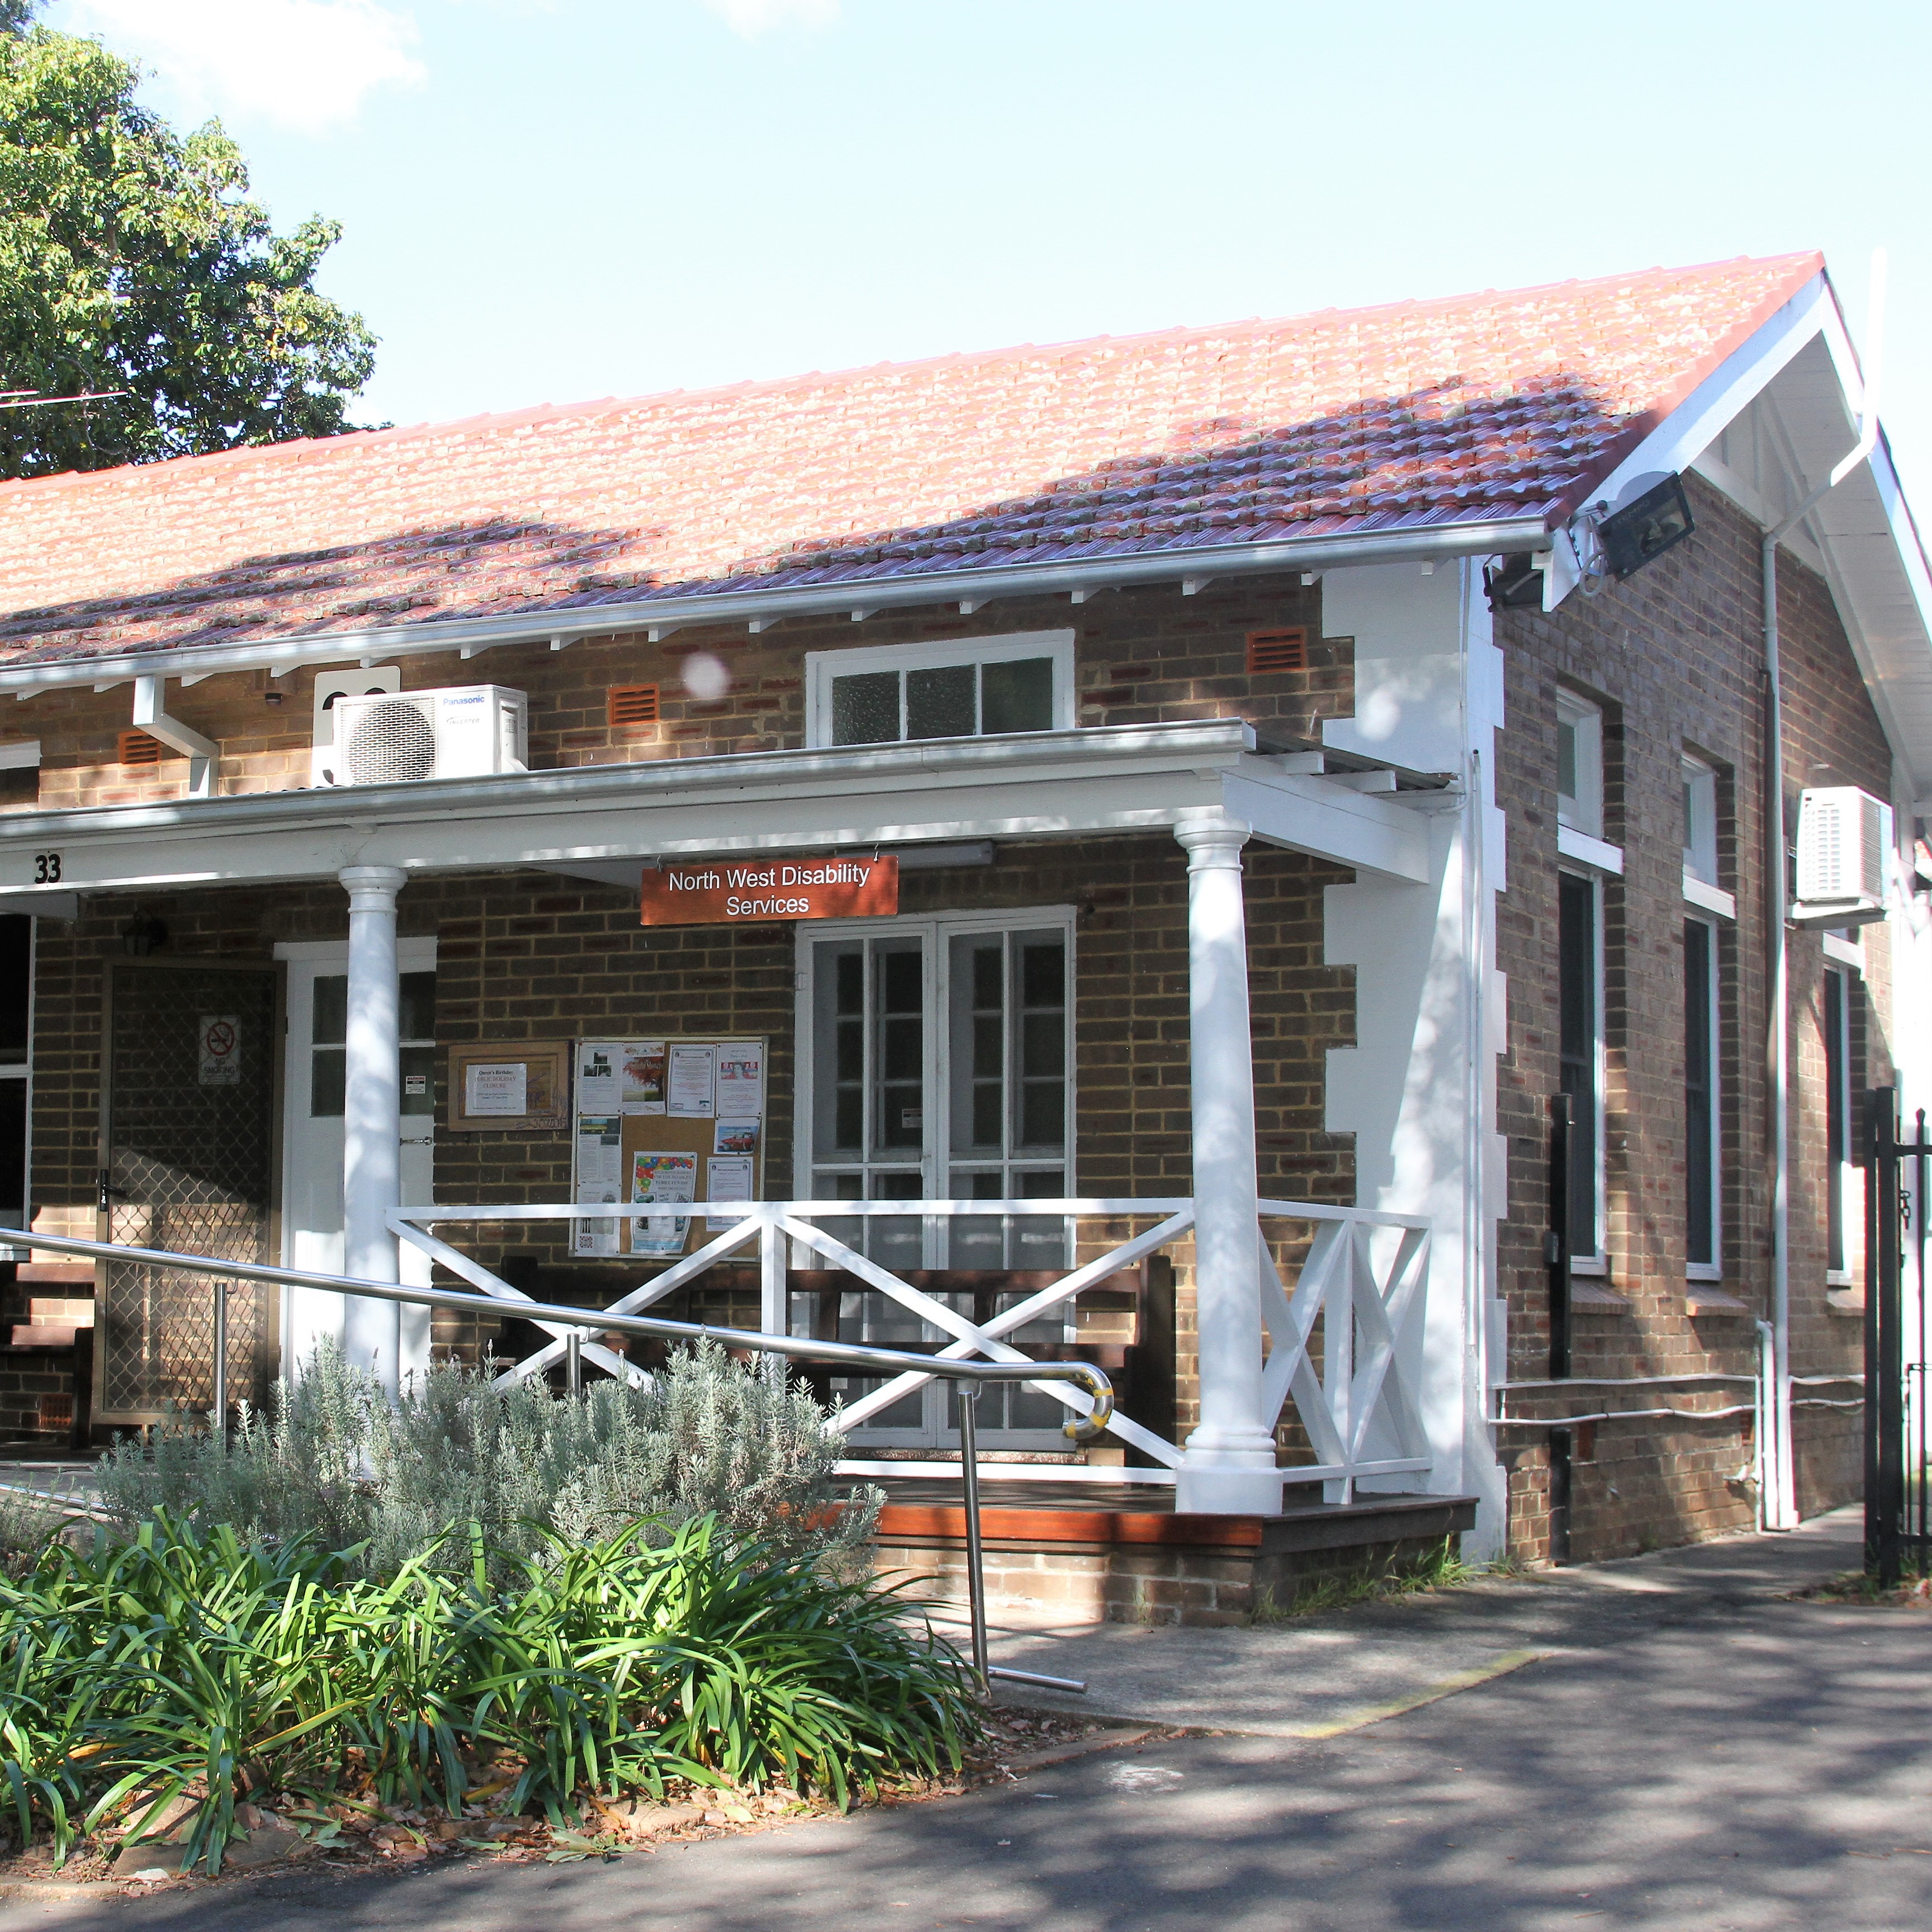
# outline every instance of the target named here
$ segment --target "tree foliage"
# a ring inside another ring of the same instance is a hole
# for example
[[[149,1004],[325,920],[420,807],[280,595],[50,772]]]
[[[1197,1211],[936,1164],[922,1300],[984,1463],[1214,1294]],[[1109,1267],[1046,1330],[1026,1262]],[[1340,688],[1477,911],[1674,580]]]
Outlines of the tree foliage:
[[[340,224],[316,216],[283,237],[248,194],[248,174],[241,153],[216,122],[183,137],[134,99],[139,70],[98,44],[31,25],[32,0],[0,0],[0,388],[52,395],[124,390],[111,401],[0,412],[0,477],[96,468],[342,431],[346,406],[371,373],[374,340],[362,319],[316,291],[313,279]]]

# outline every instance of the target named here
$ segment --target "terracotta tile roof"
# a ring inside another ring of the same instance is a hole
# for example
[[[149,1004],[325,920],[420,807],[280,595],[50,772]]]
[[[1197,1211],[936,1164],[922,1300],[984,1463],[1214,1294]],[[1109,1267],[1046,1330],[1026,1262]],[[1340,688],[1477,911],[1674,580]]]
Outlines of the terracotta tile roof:
[[[1222,327],[1184,329],[521,412],[0,485],[0,664],[254,640],[752,587],[829,582],[1521,515],[1565,515],[1648,428],[1822,267],[1819,256],[1798,254]]]

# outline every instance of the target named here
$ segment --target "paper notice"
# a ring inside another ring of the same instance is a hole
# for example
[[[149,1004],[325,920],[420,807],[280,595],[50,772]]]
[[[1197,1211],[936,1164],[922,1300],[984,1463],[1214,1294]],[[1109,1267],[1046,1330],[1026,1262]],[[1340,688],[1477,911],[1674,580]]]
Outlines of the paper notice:
[[[662,1114],[666,1111],[666,1048],[662,1041],[634,1041],[621,1043],[622,1111],[628,1115]]]
[[[525,1063],[520,1062],[471,1064],[465,1070],[464,1112],[470,1118],[520,1117],[527,1113],[528,1069]]]
[[[721,1114],[715,1123],[713,1154],[751,1156],[756,1152],[760,1124],[757,1118],[729,1117]]]
[[[574,1199],[580,1203],[616,1204],[620,1200],[622,1182],[621,1116],[614,1113],[598,1116],[580,1116],[575,1138],[576,1172]],[[616,1217],[602,1217],[572,1222],[572,1250],[574,1254],[588,1256],[616,1256],[620,1251],[620,1220]]]
[[[579,1043],[577,1056],[574,1112],[583,1116],[608,1116],[617,1114],[621,1109],[620,1069],[624,1048],[622,1042],[585,1041]]]
[[[675,1118],[710,1118],[715,1113],[718,1049],[711,1044],[673,1043],[669,1048],[666,1090],[668,1114]]]
[[[752,1200],[754,1161],[748,1156],[711,1156],[707,1163],[707,1199],[713,1203]],[[707,1216],[706,1226],[709,1231],[724,1230],[736,1224],[735,1216]]]
[[[637,1152],[632,1155],[631,1198],[633,1204],[688,1204],[695,1198],[696,1156],[691,1154]],[[633,1256],[668,1257],[681,1254],[687,1237],[688,1216],[652,1215],[633,1223],[631,1249]]]
[[[716,1046],[716,1112],[721,1116],[761,1118],[764,1109],[763,1046],[757,1042],[722,1042]]]

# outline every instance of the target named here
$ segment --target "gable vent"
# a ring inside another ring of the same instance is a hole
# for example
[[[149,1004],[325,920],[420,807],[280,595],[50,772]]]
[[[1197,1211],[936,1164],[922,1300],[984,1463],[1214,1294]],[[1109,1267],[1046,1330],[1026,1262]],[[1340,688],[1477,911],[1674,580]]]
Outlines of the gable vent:
[[[1247,670],[1250,676],[1306,669],[1306,632],[1302,628],[1253,632],[1247,636]]]
[[[117,761],[123,766],[153,766],[161,763],[166,748],[160,740],[140,730],[127,730],[118,733]]]
[[[657,723],[659,718],[658,688],[654,685],[632,685],[610,688],[608,692],[608,717],[610,727],[618,728]]]

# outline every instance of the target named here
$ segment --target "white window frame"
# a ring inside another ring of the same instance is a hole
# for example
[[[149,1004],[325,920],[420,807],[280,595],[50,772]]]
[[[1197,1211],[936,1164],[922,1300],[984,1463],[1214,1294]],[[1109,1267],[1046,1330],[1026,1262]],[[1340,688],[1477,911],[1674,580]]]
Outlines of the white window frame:
[[[1685,807],[1684,842],[1682,863],[1685,878],[1714,889],[1719,886],[1717,772],[1712,766],[1690,754],[1683,754],[1680,761]]]
[[[1688,1195],[1686,1280],[1691,1282],[1710,1282],[1721,1281],[1724,1274],[1724,1231],[1722,1192],[1723,1106],[1720,976],[1721,934],[1715,919],[1688,916],[1684,924],[1700,927],[1707,934],[1708,952],[1706,1024],[1710,1062],[1707,1069],[1710,1101],[1708,1155],[1711,1174],[1712,1262],[1697,1262],[1688,1259]],[[1689,1040],[1685,1041],[1688,1083]],[[1690,1153],[1687,1118],[1687,1168]]]
[[[1558,691],[1556,703],[1558,728],[1570,728],[1575,735],[1576,790],[1572,795],[1558,790],[1557,811],[1558,824],[1596,841],[1603,838],[1604,820],[1602,709],[1599,705],[1567,691]]]
[[[818,749],[832,748],[832,686],[833,677],[887,670],[905,671],[1047,658],[1053,662],[1052,729],[1071,729],[1076,725],[1074,631],[1065,629],[869,646],[806,653],[807,747]],[[879,743],[908,742],[903,736]]]
[[[1830,1162],[1828,1110],[1834,1085],[1844,1126],[1844,1154],[1837,1178],[1838,1244],[1841,1256],[1848,1262],[1854,1253],[1854,1233],[1862,1234],[1863,1220],[1862,1176],[1856,1159],[1858,1130],[1852,1076],[1852,1000],[1856,974],[1848,965],[1833,964],[1825,968],[1825,979],[1835,979],[1839,988],[1837,1038],[1834,1039],[1826,1026],[1828,1010],[1821,983],[1820,1003],[1820,1041],[1827,1102],[1826,1161]],[[1834,1288],[1852,1286],[1853,1272],[1849,1267],[1834,1268],[1828,1265],[1834,1230],[1830,1225],[1832,1195],[1827,1177],[1826,1238],[1826,1285]]]
[[[30,1226],[33,1209],[32,1176],[34,1148],[33,1114],[34,1090],[34,1064],[40,919],[28,916],[25,1056],[19,1064],[0,1064],[0,1080],[18,1083],[22,1088],[25,1124],[20,1180],[22,1227]],[[0,1258],[26,1259],[26,1250],[0,1249]]]
[[[952,938],[976,934],[1056,929],[1065,936],[1068,989],[1063,1171],[1066,1198],[1077,1196],[1076,1167],[1076,1001],[1077,987],[1076,908],[1058,905],[877,918],[798,922],[796,938],[794,1120],[794,1198],[816,1199],[812,1140],[817,1044],[814,1034],[813,946],[830,940],[917,935],[922,940],[922,998],[926,1016],[923,1096],[935,1118],[920,1156],[921,1193],[926,1198],[949,1199],[952,1166],[950,1087],[951,1027],[947,1024]],[[940,1400],[937,1383],[928,1389],[925,1422],[918,1430],[867,1426],[854,1432],[854,1443],[888,1447],[932,1446],[934,1438],[934,1403]],[[1058,1438],[1043,1432],[986,1430],[982,1437],[1000,1446],[1041,1448],[1058,1446]],[[941,1268],[938,1229],[929,1219],[922,1233],[921,1268]],[[816,1268],[826,1264],[814,1254],[800,1250],[794,1264]],[[1068,1340],[1072,1340],[1073,1304],[1065,1307]]]
[[[1590,888],[1592,899],[1594,1137],[1594,1220],[1598,1240],[1596,1252],[1588,1256],[1572,1252],[1570,1264],[1573,1274],[1606,1276],[1610,1270],[1607,1247],[1606,1062],[1605,1001],[1606,946],[1604,920],[1604,896],[1602,874],[1592,869],[1565,866],[1558,872],[1583,880]]]

